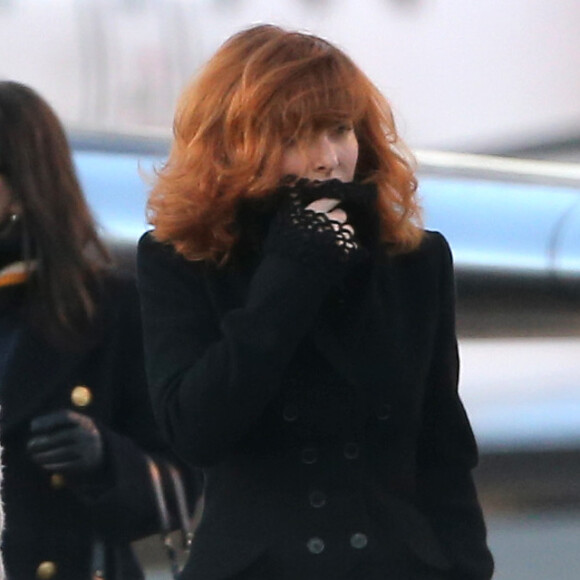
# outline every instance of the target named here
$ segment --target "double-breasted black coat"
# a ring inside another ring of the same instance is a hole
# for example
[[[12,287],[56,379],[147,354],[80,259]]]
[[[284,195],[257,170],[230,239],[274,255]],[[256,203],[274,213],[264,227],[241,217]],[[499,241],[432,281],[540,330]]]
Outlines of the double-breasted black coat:
[[[440,233],[427,232],[419,249],[394,256],[381,251],[338,281],[322,264],[296,259],[291,252],[277,252],[275,247],[223,267],[185,260],[168,245],[160,244],[150,232],[141,239],[138,257],[138,279],[142,302],[147,370],[155,407],[162,430],[183,458],[205,470],[205,507],[183,580],[282,578],[308,580],[348,578],[488,580],[494,567],[486,542],[485,526],[471,475],[477,461],[476,443],[457,391],[458,363],[454,316],[454,283],[450,250]]]
[[[8,580],[31,580],[35,578],[66,580],[92,579],[92,566],[101,567],[104,555],[107,565],[106,580],[144,578],[130,547],[130,542],[158,531],[160,522],[145,454],[156,462],[163,475],[170,509],[176,514],[175,498],[169,483],[168,463],[176,464],[189,485],[190,500],[196,493],[190,472],[178,463],[156,428],[144,376],[141,327],[137,292],[133,281],[107,275],[98,304],[98,333],[91,343],[73,350],[54,347],[27,323],[22,314],[23,287],[0,288],[1,312],[7,349],[0,387],[2,414],[0,430],[3,445],[5,525],[2,549]],[[40,415],[62,409],[72,409],[92,417],[102,434],[106,460],[106,472],[100,479],[77,479],[47,472],[32,462],[26,451],[31,420]]]

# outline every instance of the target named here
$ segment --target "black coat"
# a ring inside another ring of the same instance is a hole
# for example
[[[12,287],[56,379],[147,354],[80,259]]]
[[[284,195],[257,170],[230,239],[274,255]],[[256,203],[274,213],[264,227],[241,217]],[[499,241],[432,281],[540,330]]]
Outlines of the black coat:
[[[90,578],[95,539],[103,543],[107,560],[107,580],[141,579],[143,575],[130,548],[130,542],[158,531],[160,526],[156,503],[145,457],[145,452],[158,462],[168,485],[167,463],[175,461],[156,428],[145,383],[138,299],[134,282],[107,276],[99,306],[99,333],[96,342],[73,352],[53,347],[24,321],[18,299],[13,296],[4,305],[3,316],[10,316],[21,332],[4,370],[0,392],[2,415],[0,430],[3,445],[5,521],[3,553],[9,580],[31,580],[37,577],[37,569],[43,562],[44,578],[50,578],[55,564],[57,580],[84,580]],[[98,482],[69,477],[54,477],[31,461],[26,451],[30,422],[34,417],[61,409],[72,409],[93,417],[103,436],[107,470]],[[171,509],[175,514],[175,499],[172,493],[169,500]],[[0,298],[4,297],[15,289],[1,289]],[[188,470],[181,470],[188,480]]]
[[[189,262],[148,234],[141,239],[138,257],[138,277],[143,313],[147,371],[160,426],[183,458],[204,469],[206,480],[204,512],[183,579],[270,578],[304,579],[361,578],[488,580],[494,567],[486,542],[486,531],[470,472],[477,462],[476,442],[457,392],[458,363],[454,316],[454,284],[450,250],[439,233],[427,233],[419,250],[394,256],[381,253],[339,282],[325,270],[273,251],[220,268],[201,262]]]

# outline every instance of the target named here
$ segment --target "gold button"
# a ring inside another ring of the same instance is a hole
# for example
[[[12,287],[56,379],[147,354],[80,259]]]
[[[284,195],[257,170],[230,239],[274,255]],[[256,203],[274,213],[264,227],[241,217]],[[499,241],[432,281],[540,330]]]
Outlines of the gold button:
[[[60,489],[64,487],[65,485],[65,480],[63,475],[59,473],[55,473],[51,475],[50,480],[50,484],[53,489]]]
[[[51,561],[43,561],[38,565],[36,573],[36,577],[42,580],[48,580],[54,577],[57,571],[57,567],[55,563]]]
[[[74,387],[71,393],[71,400],[74,405],[78,407],[85,407],[89,405],[92,401],[92,392],[87,386],[83,385],[79,385]]]

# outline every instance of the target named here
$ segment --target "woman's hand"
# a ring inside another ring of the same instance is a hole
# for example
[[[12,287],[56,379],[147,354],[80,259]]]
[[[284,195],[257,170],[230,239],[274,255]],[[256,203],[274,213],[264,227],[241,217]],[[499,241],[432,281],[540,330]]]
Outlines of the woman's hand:
[[[102,438],[99,430],[92,419],[85,415],[69,410],[63,410],[40,416],[32,420],[30,428],[32,436],[27,445],[27,449],[33,461],[48,471],[87,473],[96,471],[102,466],[104,454]]]
[[[308,205],[307,205],[305,209],[316,213],[323,214],[328,218],[335,232],[346,231],[350,236],[350,238],[354,238],[355,234],[354,228],[349,224],[347,222],[348,217],[345,211],[339,207],[341,201],[336,199],[328,198],[322,198],[314,201]],[[337,241],[337,245],[340,245],[342,240],[338,237]],[[354,245],[355,250],[358,245],[355,240]]]

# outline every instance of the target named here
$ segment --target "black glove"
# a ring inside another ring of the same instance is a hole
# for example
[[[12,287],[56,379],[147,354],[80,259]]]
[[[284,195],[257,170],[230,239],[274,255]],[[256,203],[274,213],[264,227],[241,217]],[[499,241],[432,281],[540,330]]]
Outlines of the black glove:
[[[360,194],[364,186],[332,180],[319,182],[314,182],[303,179],[289,185],[284,185],[274,194],[279,201],[279,207],[271,222],[264,246],[266,252],[272,252],[286,255],[310,264],[331,275],[341,272],[345,273],[347,265],[355,263],[360,259],[363,251],[361,247],[355,230],[348,219],[347,213],[345,222],[342,203],[353,189]],[[333,210],[317,210],[313,207],[322,200],[336,200],[338,204],[335,209],[340,210],[344,220],[337,221],[333,219]]]
[[[33,461],[46,470],[71,473],[91,473],[100,469],[103,464],[104,455],[102,437],[93,420],[88,416],[69,410],[63,410],[40,416],[32,420],[30,428],[32,436],[27,445],[27,449]]]

